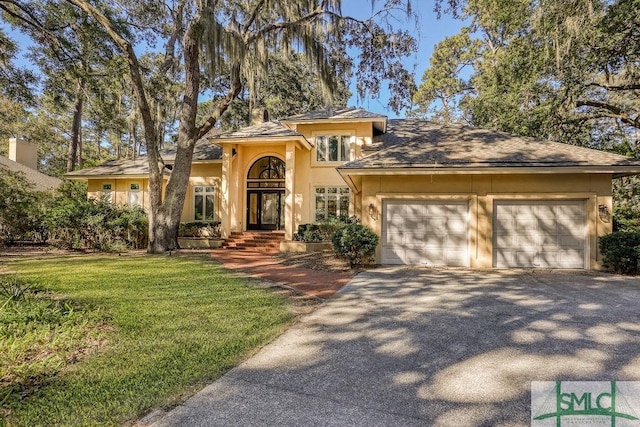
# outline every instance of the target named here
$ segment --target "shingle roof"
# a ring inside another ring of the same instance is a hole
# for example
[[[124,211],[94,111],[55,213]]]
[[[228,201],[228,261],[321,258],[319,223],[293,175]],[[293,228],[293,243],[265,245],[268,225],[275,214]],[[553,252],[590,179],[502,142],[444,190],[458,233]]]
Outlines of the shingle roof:
[[[290,129],[282,124],[280,121],[270,121],[263,123],[246,127],[233,132],[228,132],[210,136],[205,136],[204,138],[210,141],[215,141],[219,139],[249,138],[288,137],[304,138],[302,134]]]
[[[135,176],[148,175],[149,171],[146,155],[135,160],[114,160],[108,161],[98,166],[94,167],[77,170],[66,174],[66,176],[72,177],[91,177],[115,175],[116,176]],[[216,160],[221,159],[221,151],[220,147],[205,140],[200,140],[195,144],[193,156],[193,161]],[[170,163],[175,161],[176,147],[172,147],[161,150],[160,154],[164,161]],[[163,174],[170,175],[169,171],[165,169]]]
[[[193,161],[218,160],[222,158],[222,151],[220,147],[204,139],[197,141],[194,148]],[[165,161],[175,161],[176,147],[171,147],[161,150],[160,154]]]
[[[82,177],[115,176],[134,176],[149,175],[149,169],[146,156],[141,158],[134,160],[114,160],[108,161],[99,166],[77,170],[66,174],[69,177]],[[169,171],[164,170],[165,175],[169,175]]]
[[[566,144],[521,137],[501,132],[465,126],[444,126],[417,119],[389,119],[387,132],[382,138],[381,149],[360,159],[343,164],[339,169],[441,168],[454,167],[458,168],[511,167],[568,167],[591,166],[640,166],[640,162],[624,156]]]
[[[300,114],[288,117],[282,121],[304,121],[322,120],[359,119],[383,119],[387,117],[380,114],[370,112],[360,108],[340,108],[338,109],[332,109],[318,110],[307,113]]]
[[[57,188],[62,182],[60,179],[46,175],[36,170],[2,156],[0,156],[0,168],[14,172],[19,172],[24,173],[27,179],[34,184],[36,191],[48,191]]]

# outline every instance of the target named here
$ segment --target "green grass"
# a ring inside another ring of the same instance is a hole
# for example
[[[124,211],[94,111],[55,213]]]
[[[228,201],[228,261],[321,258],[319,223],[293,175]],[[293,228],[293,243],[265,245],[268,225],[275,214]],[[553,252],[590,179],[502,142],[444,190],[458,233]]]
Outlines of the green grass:
[[[23,280],[45,288],[49,294],[65,298],[60,315],[52,322],[49,336],[63,334],[61,354],[67,355],[69,342],[80,348],[88,342],[101,341],[102,345],[76,363],[67,363],[63,355],[48,374],[35,370],[35,374],[45,378],[38,389],[18,400],[15,392],[3,405],[10,412],[4,421],[10,425],[111,425],[131,422],[151,409],[177,403],[223,373],[285,329],[292,318],[286,299],[232,275],[207,260],[181,257],[155,256],[96,256],[92,255],[13,260],[6,266]],[[46,298],[39,303],[56,305],[56,301]],[[83,314],[65,320],[69,312]],[[78,328],[85,332],[78,337]],[[6,386],[0,396],[7,393]]]

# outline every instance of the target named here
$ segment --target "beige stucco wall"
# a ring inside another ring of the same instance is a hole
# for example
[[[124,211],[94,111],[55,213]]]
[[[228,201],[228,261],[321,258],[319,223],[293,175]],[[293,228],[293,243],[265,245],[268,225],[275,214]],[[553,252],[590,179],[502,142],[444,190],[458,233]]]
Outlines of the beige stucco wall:
[[[214,214],[216,222],[220,220],[220,203],[221,193],[220,189],[221,179],[221,173],[222,167],[221,163],[195,163],[192,167],[183,210],[181,220],[183,222],[189,222],[194,221],[194,186],[213,186],[215,190],[215,212]]]
[[[343,163],[339,162],[327,162],[319,163],[315,161],[316,157],[315,149],[310,150],[300,150],[296,151],[295,199],[296,207],[294,228],[297,229],[298,225],[314,222],[314,197],[315,187],[323,186],[332,187],[342,187],[347,185],[335,168]],[[325,124],[308,124],[298,125],[296,130],[304,135],[309,140],[313,142],[315,135],[342,134],[350,134],[356,137],[352,149],[352,158],[357,159],[363,156],[363,147],[372,144],[372,123],[327,123]],[[352,193],[350,214],[356,214],[355,204],[356,199]]]
[[[101,178],[96,179],[88,179],[88,197],[99,199],[101,197],[102,191],[102,185],[108,183],[112,184],[112,202],[117,204],[126,205],[128,202],[128,195],[130,184],[135,183],[140,184],[140,196],[143,209],[148,210],[149,208],[148,183],[148,178],[122,178],[118,179],[114,178]]]
[[[389,199],[448,200],[468,200],[470,216],[469,221],[470,267],[489,268],[493,265],[492,249],[493,243],[493,209],[495,200],[541,200],[546,199],[563,200],[584,200],[587,208],[589,267],[595,269],[600,267],[601,258],[597,244],[597,237],[612,232],[612,222],[601,220],[597,213],[598,205],[606,205],[612,212],[611,175],[605,174],[590,174],[482,175],[436,175],[376,176],[366,176],[362,178],[362,190],[359,196],[362,208],[358,210],[364,224],[372,228],[378,235],[382,235],[382,203]],[[367,207],[371,204],[375,205],[379,214],[374,217],[369,216]],[[380,246],[377,252],[377,260],[380,261]]]
[[[284,140],[277,143],[256,141],[233,144],[223,142],[223,161],[220,165],[219,177],[220,201],[218,214],[223,223],[223,227],[229,232],[246,230],[246,196],[247,192],[246,179],[250,167],[259,159],[266,156],[276,156],[287,163],[289,158],[294,166],[286,168],[293,177],[293,185],[285,190],[285,221],[287,236],[291,236],[300,224],[313,222],[314,190],[315,186],[347,186],[335,168],[342,162],[320,163],[315,162],[316,154],[314,149],[309,149],[295,140],[288,141]],[[331,124],[299,125],[296,129],[312,142],[317,134],[349,134],[355,136],[351,154],[355,158],[362,157],[362,145],[371,144],[372,138],[372,127],[370,123],[329,123]],[[229,160],[225,162],[225,152]],[[192,215],[192,211],[183,215]],[[224,219],[228,214],[227,224]],[[187,196],[188,201],[192,194]],[[197,172],[193,171],[192,176]]]

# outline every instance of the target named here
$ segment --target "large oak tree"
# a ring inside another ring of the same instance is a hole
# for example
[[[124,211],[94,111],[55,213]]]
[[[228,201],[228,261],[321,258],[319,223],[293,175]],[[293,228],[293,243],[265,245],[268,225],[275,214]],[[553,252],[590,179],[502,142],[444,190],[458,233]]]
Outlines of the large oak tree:
[[[329,105],[340,80],[339,72],[350,72],[353,65],[359,95],[378,94],[383,83],[388,80],[393,95],[390,101],[390,107],[397,111],[409,106],[414,78],[403,68],[401,59],[415,50],[415,40],[407,30],[393,30],[387,18],[411,15],[411,0],[391,0],[366,2],[372,7],[372,18],[358,19],[342,16],[340,0],[293,0],[285,1],[263,0],[161,0],[142,2],[123,0],[108,2],[89,0],[65,0],[93,23],[101,26],[126,60],[140,122],[143,127],[149,170],[149,251],[156,253],[174,248],[177,242],[177,233],[190,173],[194,144],[215,126],[228,108],[245,88],[254,96],[257,90],[255,83],[269,72],[269,58],[272,53],[301,55],[313,71],[319,76],[324,97]],[[171,175],[163,195],[164,164],[159,150],[166,141],[167,115],[157,114],[162,105],[167,105],[167,93],[160,89],[179,80],[180,94],[177,106],[176,156]],[[200,94],[212,84],[226,88],[225,93],[218,98],[207,119],[201,124],[196,124]],[[30,10],[33,2],[16,0],[0,0],[0,5],[12,12]],[[157,50],[162,46],[163,60],[144,64],[140,56],[144,51]],[[355,62],[346,71],[344,58],[356,54]]]
[[[524,135],[546,138],[603,149],[611,149],[637,155],[640,122],[640,0],[457,0],[440,4],[453,5],[447,11],[467,20],[468,24],[459,33],[440,42],[435,48],[430,67],[426,70],[415,98],[417,107],[414,113],[445,121],[460,121]]]

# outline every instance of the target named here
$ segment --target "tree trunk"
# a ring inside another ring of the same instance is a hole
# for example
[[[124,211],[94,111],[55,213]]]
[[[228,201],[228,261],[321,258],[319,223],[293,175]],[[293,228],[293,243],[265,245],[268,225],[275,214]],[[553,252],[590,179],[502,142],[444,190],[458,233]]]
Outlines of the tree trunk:
[[[81,157],[81,130],[84,95],[84,87],[85,83],[83,78],[79,78],[77,84],[76,97],[72,122],[71,137],[68,150],[66,171],[70,172],[74,170],[78,161]]]
[[[149,238],[148,253],[162,253],[177,247],[177,235],[189,179],[195,142],[211,129],[242,89],[239,62],[232,66],[232,85],[226,96],[221,100],[207,122],[199,128],[195,127],[200,76],[200,65],[199,50],[202,39],[202,10],[198,11],[188,25],[183,39],[184,57],[185,91],[183,95],[175,163],[165,191],[165,199],[163,203],[164,166],[159,153],[159,147],[162,141],[157,123],[152,114],[151,107],[147,99],[140,65],[132,44],[115,31],[107,17],[86,0],[66,0],[93,16],[106,30],[126,56],[134,90],[144,130],[149,170]]]
[[[78,131],[77,150],[77,162],[78,168],[82,169],[84,164],[83,153],[83,137],[82,128],[80,124]],[[81,121],[80,119],[80,123],[81,125]]]
[[[194,146],[196,141],[197,131],[195,123],[198,105],[198,95],[200,87],[200,69],[199,48],[203,30],[200,21],[200,14],[190,23],[185,33],[183,41],[184,50],[185,84],[178,131],[178,137],[175,161],[170,178],[167,184],[164,201],[154,213],[154,219],[150,221],[148,253],[160,253],[177,248],[178,231],[190,175]]]

